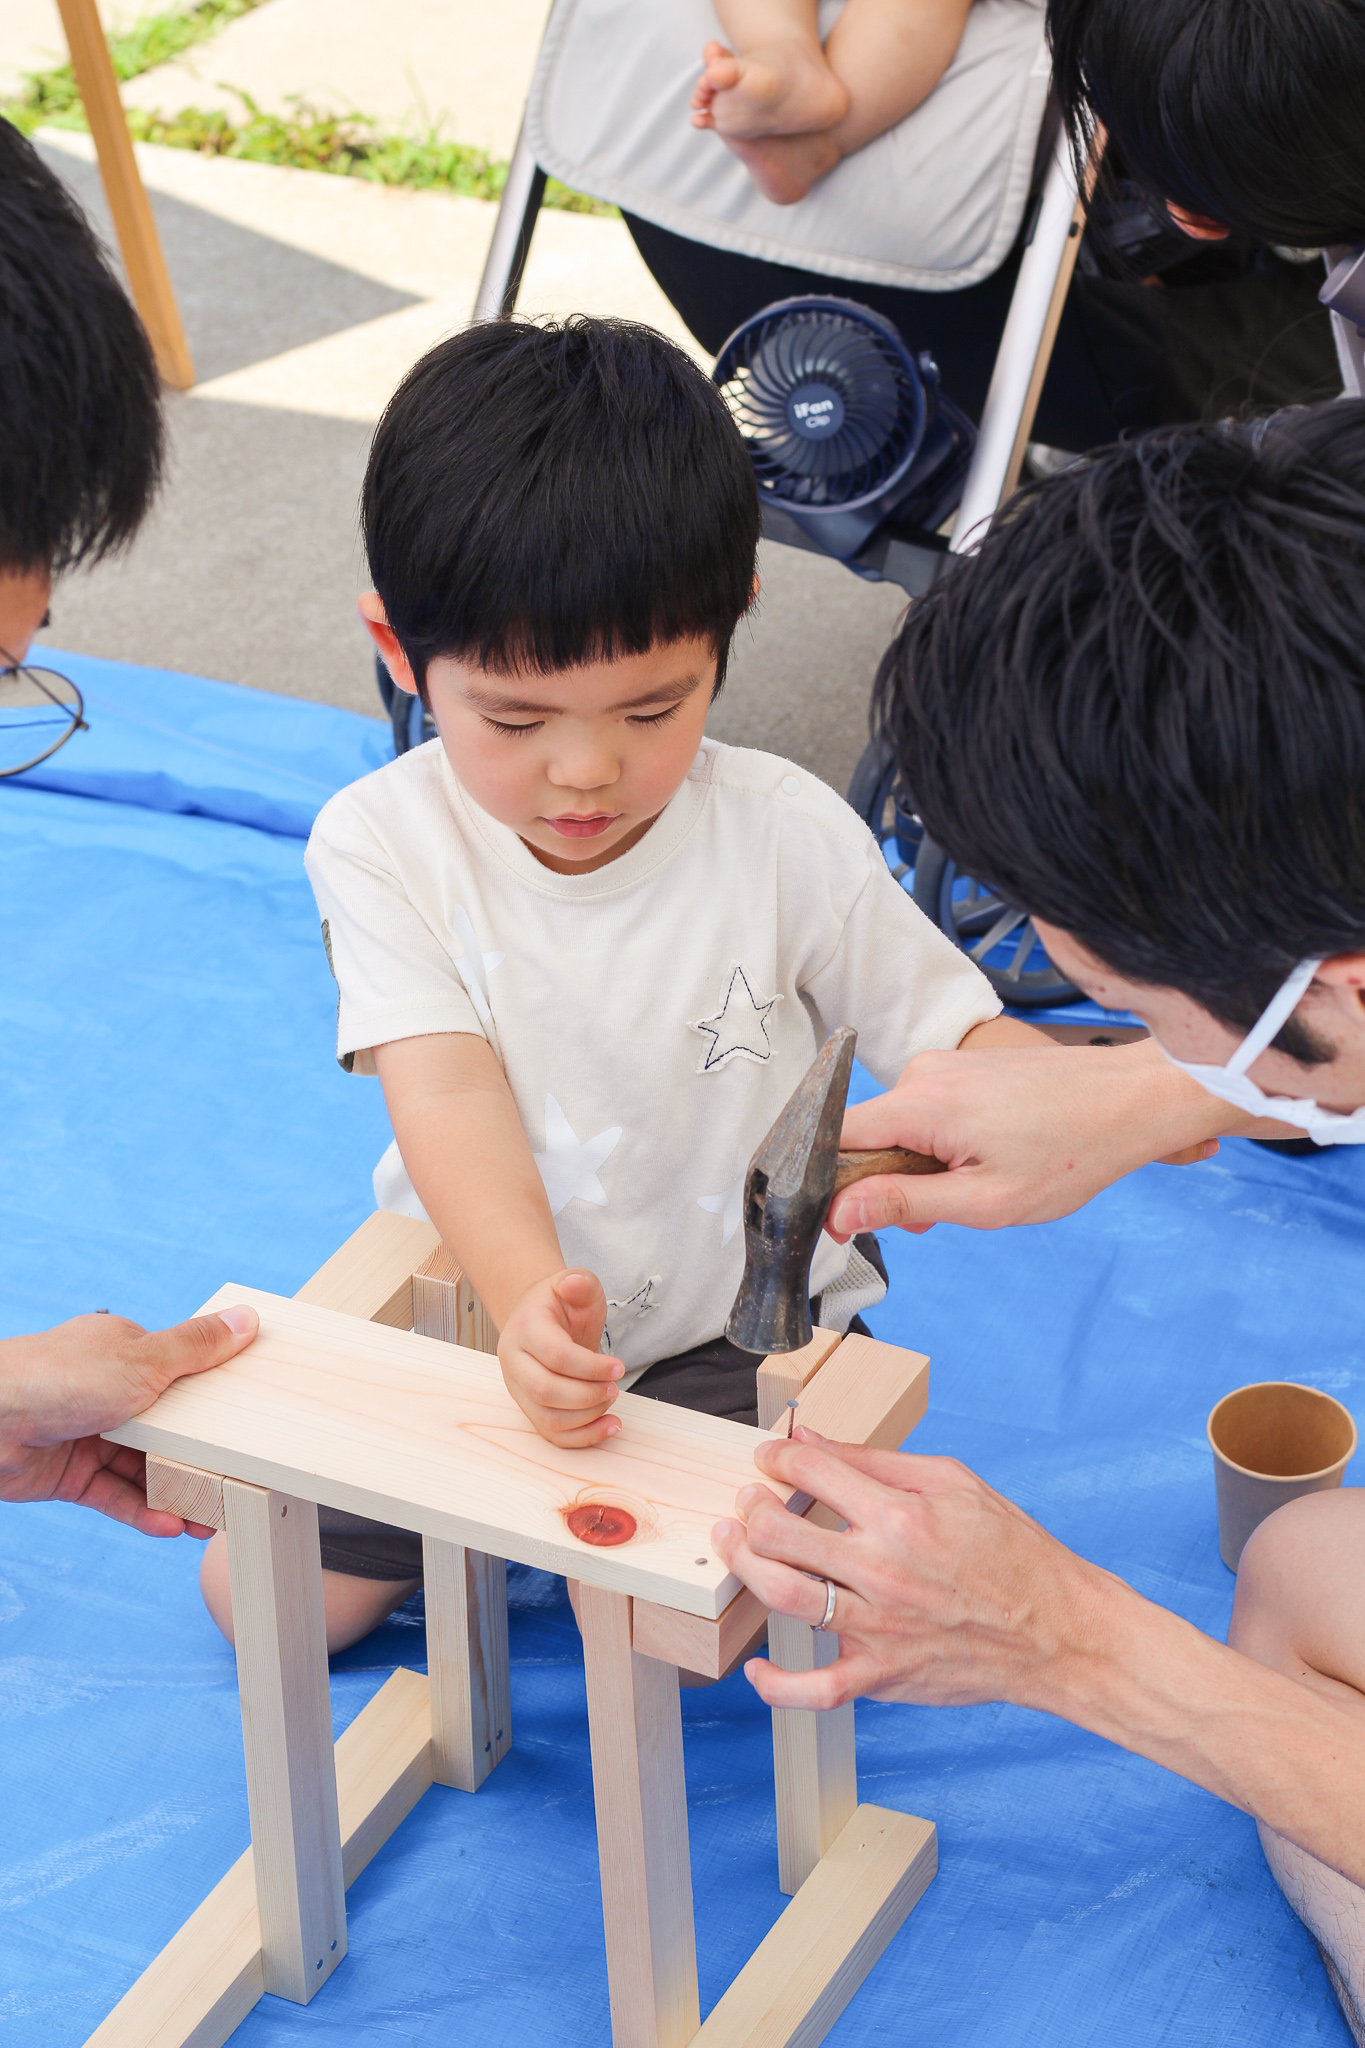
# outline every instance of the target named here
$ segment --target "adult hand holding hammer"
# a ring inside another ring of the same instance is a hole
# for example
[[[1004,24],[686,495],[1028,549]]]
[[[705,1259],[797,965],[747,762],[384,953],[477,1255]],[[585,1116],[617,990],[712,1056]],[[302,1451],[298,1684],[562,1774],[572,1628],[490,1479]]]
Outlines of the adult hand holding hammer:
[[[948,1170],[933,1176],[884,1175],[860,1181],[834,1198],[826,1228],[841,1242],[864,1230],[897,1227],[920,1235],[938,1221],[984,1229],[1048,1221],[1073,1213],[1103,1189],[1146,1163],[1191,1164],[1213,1156],[1219,1136],[1289,1137],[1286,1126],[1248,1116],[1217,1100],[1169,1063],[1153,1040],[1122,1046],[1003,1046],[921,1054],[908,1065],[894,1089],[847,1110],[841,1141],[846,1150],[870,1151],[895,1146],[938,1156]]]

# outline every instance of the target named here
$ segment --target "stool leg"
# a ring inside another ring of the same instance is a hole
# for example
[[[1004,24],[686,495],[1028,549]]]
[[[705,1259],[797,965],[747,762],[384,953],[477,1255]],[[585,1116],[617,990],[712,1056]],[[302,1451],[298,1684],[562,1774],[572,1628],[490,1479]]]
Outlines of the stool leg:
[[[435,1782],[474,1792],[512,1747],[505,1560],[458,1545],[427,1537],[423,1539],[427,1647]]]
[[[784,1894],[794,1895],[852,1816],[857,1806],[854,1710],[852,1704],[827,1712],[793,1709],[772,1710],[779,1863],[779,1888]],[[838,1638],[775,1612],[769,1618],[769,1658],[783,1670],[803,1672],[833,1664],[838,1654]]]
[[[512,1746],[505,1559],[425,1537],[423,1544],[427,1640],[435,1781],[473,1792]],[[438,1244],[412,1276],[413,1326],[416,1333],[496,1355],[498,1334],[462,1269],[443,1244]]]
[[[677,1669],[632,1651],[630,1597],[579,1584],[579,1623],[583,1635],[612,2026],[613,2048],[685,2048],[700,2024]]]
[[[261,1930],[264,1989],[305,2004],[345,1955],[347,1946],[343,1878],[316,1505],[243,1482],[226,1479],[223,1492],[256,1890]]]

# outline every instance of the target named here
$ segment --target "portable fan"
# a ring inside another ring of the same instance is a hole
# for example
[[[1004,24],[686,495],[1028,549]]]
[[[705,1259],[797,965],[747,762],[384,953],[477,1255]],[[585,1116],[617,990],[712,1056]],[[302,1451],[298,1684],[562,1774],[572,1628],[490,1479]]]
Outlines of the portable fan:
[[[856,302],[833,297],[801,297],[775,302],[735,330],[723,347],[713,373],[747,444],[763,499],[776,502],[824,551],[844,561],[856,554],[879,525],[893,516],[925,529],[936,528],[958,502],[976,436],[975,427],[940,389],[937,367],[929,354],[912,355],[892,322]]]

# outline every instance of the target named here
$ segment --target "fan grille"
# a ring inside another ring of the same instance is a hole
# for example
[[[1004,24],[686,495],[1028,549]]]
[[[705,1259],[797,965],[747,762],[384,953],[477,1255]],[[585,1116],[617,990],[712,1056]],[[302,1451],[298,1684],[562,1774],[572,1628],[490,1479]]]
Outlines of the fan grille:
[[[744,332],[721,389],[749,450],[761,490],[788,503],[811,506],[844,506],[879,491],[915,452],[924,428],[923,390],[904,354],[868,323],[830,308],[783,311]],[[843,415],[827,433],[802,431],[796,409],[806,388],[838,395]]]

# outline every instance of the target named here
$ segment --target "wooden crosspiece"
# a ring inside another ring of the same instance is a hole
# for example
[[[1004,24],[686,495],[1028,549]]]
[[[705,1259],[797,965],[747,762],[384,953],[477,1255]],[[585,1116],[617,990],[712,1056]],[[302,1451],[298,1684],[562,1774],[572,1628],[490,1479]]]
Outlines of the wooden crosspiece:
[[[474,1792],[511,1746],[505,1560],[542,1565],[576,1579],[583,1635],[614,2048],[815,2048],[934,1875],[937,1848],[931,1823],[857,1802],[853,1710],[773,1714],[780,1887],[793,1901],[705,2022],[699,2016],[677,1668],[721,1675],[763,1624],[764,1608],[712,1552],[709,1530],[749,1480],[761,1432],[625,1394],[620,1437],[590,1451],[561,1451],[538,1438],[507,1393],[494,1357],[498,1333],[430,1225],[373,1215],[291,1302],[244,1288],[223,1288],[207,1307],[248,1299],[262,1314],[261,1336],[226,1368],[179,1383],[112,1437],[148,1451],[148,1501],[228,1533],[253,1844],[91,2038],[89,2048],[219,2048],[266,1989],[304,2003],[346,1954],[344,1889],[433,1782]],[[429,1677],[398,1670],[331,1752],[327,1737],[327,1676],[315,1504],[337,1506],[420,1530],[424,1543]],[[886,1447],[899,1444],[926,1408],[928,1360],[869,1339],[819,1332],[807,1350],[759,1367],[760,1417],[781,1433],[795,1392],[802,1420],[827,1436]],[[811,1669],[837,1654],[836,1640],[783,1617],[769,1618],[770,1655],[786,1669]],[[788,1507],[828,1521],[827,1511],[791,1497]]]

